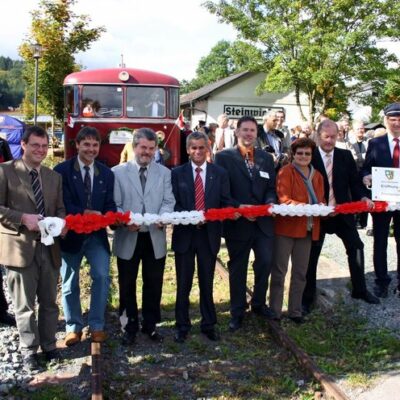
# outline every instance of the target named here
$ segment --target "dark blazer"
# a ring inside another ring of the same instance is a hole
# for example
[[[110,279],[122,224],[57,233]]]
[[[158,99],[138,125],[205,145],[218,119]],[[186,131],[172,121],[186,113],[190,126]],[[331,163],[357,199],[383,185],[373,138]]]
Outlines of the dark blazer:
[[[386,133],[385,135],[372,139],[368,143],[368,147],[366,155],[365,161],[361,170],[361,177],[371,174],[372,167],[380,167],[393,168],[393,160],[391,155],[389,145],[388,136]]]
[[[82,214],[86,207],[84,185],[77,157],[75,157],[57,165],[54,170],[62,175],[63,185],[63,197],[67,215],[70,214]],[[114,182],[114,176],[112,171],[107,167],[99,162],[95,161],[94,166],[94,174],[92,194],[92,209],[98,211],[104,214],[109,211],[116,211],[116,206],[113,198]],[[81,249],[83,242],[87,236],[86,234],[79,234],[69,231],[65,239],[61,241],[61,249],[66,252],[76,253]],[[93,233],[99,235],[105,246],[109,251],[109,245],[105,228]]]
[[[336,203],[339,204],[355,201],[359,201],[364,195],[364,191],[362,183],[357,170],[357,167],[351,152],[348,150],[342,149],[335,147],[333,159],[332,182]],[[316,148],[313,155],[312,164],[322,175],[324,179],[324,186],[325,198],[327,205],[329,198],[329,183],[324,164],[319,149]],[[346,222],[350,224],[354,223],[354,216],[352,215],[343,214],[341,216]]]
[[[264,151],[259,149],[254,149],[254,162],[253,177],[250,176],[244,160],[237,146],[233,148],[224,150],[216,154],[215,163],[227,170],[229,177],[231,196],[235,207],[239,207],[241,204],[262,205],[273,203],[277,201],[275,189],[275,172],[273,159],[271,155]],[[256,225],[245,218],[240,218],[235,221],[226,221],[223,225],[224,237],[238,240],[248,240],[251,236]],[[256,223],[265,235],[273,237],[274,229],[273,221],[271,217],[261,217],[256,219]]]
[[[229,180],[227,172],[222,168],[213,164],[207,163],[205,189],[205,205],[206,209],[227,207],[233,205],[230,195]],[[171,175],[173,191],[176,200],[175,211],[188,211],[195,210],[195,195],[193,173],[191,162],[185,164],[172,170],[172,175]],[[175,225],[172,237],[172,249],[179,253],[183,253],[188,250],[192,240],[193,232],[198,228],[193,225]],[[210,248],[214,256],[219,252],[222,230],[222,224],[219,222],[207,222],[204,228],[207,229]]]

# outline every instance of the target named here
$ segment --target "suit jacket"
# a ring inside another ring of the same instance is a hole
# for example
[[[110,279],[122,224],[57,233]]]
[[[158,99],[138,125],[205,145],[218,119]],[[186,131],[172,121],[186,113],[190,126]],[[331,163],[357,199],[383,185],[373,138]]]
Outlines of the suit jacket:
[[[85,190],[81,172],[77,157],[74,157],[57,165],[54,170],[61,174],[63,183],[63,194],[64,202],[67,214],[82,214],[86,208]],[[109,211],[116,211],[115,203],[113,199],[114,177],[112,171],[100,162],[94,161],[94,171],[92,195],[92,209],[100,212],[104,214]],[[79,252],[82,247],[83,241],[87,238],[88,234],[78,234],[70,230],[66,237],[61,242],[61,249],[66,252],[75,253]],[[105,247],[109,252],[109,245],[106,230],[102,229],[91,234],[98,235]]]
[[[371,174],[372,167],[380,167],[393,168],[393,160],[391,155],[389,145],[388,136],[386,133],[385,135],[372,139],[369,142],[364,164],[361,171],[361,177]]]
[[[216,154],[215,163],[221,166],[228,172],[229,178],[231,195],[234,207],[238,207],[242,204],[260,205],[272,203],[276,203],[275,180],[275,172],[273,159],[271,155],[264,151],[259,149],[254,149],[254,165],[252,177],[250,176],[244,160],[237,146],[220,152]],[[245,218],[240,218],[235,221],[225,221],[223,225],[224,237],[236,240],[247,240],[252,236],[256,223],[266,236],[273,236],[274,227],[272,217],[259,217],[255,223],[249,221]]]
[[[336,202],[338,204],[355,201],[359,201],[364,195],[364,190],[357,168],[356,164],[350,151],[335,147],[333,159],[332,182],[333,190]],[[329,196],[329,183],[324,164],[319,149],[315,148],[311,165],[322,174],[324,180],[325,203],[328,204]],[[348,224],[354,224],[354,216],[349,214],[344,214],[339,216]]]
[[[227,172],[219,166],[207,163],[205,189],[205,209],[226,207],[232,205],[232,201],[230,197],[229,180]],[[195,210],[195,194],[193,172],[191,162],[185,164],[172,170],[172,181],[173,193],[176,200],[175,211],[188,211]],[[184,253],[189,249],[194,231],[199,228],[193,225],[175,225],[172,237],[172,249],[179,253]],[[217,254],[219,250],[222,231],[222,224],[219,222],[207,222],[204,229],[207,229],[209,244],[213,255]]]
[[[143,193],[140,181],[138,168],[134,162],[132,161],[116,166],[112,169],[115,176],[114,197],[118,210],[123,212],[130,211],[134,213],[142,213],[144,204],[146,213],[159,214],[168,213],[174,211],[175,200],[172,192],[171,177],[171,173],[169,169],[152,161],[148,168],[145,192]],[[136,246],[138,232],[131,232],[125,227],[120,227],[115,230],[113,245],[113,251],[116,256],[129,261],[132,257]],[[160,229],[154,225],[150,225],[149,230],[153,247],[155,259],[160,259],[166,255],[166,228]]]
[[[26,227],[20,223],[23,213],[33,214],[37,214],[36,203],[31,184],[31,178],[22,160],[20,159],[0,164],[0,264],[16,267],[27,267],[32,263],[36,246],[41,243],[36,240],[40,237],[38,232],[28,231]],[[65,218],[65,209],[63,203],[61,175],[41,165],[40,171],[46,216]],[[53,263],[56,268],[60,267],[61,263],[59,244],[57,239],[54,245],[50,246]]]

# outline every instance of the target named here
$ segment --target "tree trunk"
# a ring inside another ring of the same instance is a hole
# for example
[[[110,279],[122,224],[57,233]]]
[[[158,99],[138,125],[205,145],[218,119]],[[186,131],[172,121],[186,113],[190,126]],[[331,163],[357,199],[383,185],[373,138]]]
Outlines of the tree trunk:
[[[296,103],[298,107],[301,117],[304,120],[306,120],[306,118],[303,112],[300,101],[300,90],[298,85],[296,85],[295,89],[295,93]]]

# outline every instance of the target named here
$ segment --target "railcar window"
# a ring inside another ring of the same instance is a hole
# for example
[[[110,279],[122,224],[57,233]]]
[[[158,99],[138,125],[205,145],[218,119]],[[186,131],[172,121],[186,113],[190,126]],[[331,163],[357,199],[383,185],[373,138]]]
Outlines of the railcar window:
[[[76,86],[66,86],[65,89],[65,102],[64,100],[65,108],[65,112],[68,114],[73,115],[77,115],[78,113],[78,87]]]
[[[170,92],[169,111],[169,116],[173,118],[177,118],[179,114],[179,89],[177,88],[170,88]]]
[[[127,106],[126,111],[128,117],[165,117],[165,111],[166,113],[165,104],[166,100],[165,89],[154,87],[127,87]]]
[[[85,117],[118,117],[122,115],[122,106],[123,92],[121,87],[117,86],[84,86],[82,93],[82,115]]]

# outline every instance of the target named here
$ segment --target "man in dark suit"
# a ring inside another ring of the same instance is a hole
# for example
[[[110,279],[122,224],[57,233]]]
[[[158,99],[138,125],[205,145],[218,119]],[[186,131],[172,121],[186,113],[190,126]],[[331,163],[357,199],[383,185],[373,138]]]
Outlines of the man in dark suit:
[[[58,239],[52,246],[45,246],[40,240],[38,223],[44,216],[64,218],[65,212],[62,197],[62,184],[60,175],[42,165],[47,154],[49,141],[48,136],[42,128],[33,125],[24,132],[21,143],[24,153],[22,159],[0,164],[0,264],[7,265],[7,281],[10,294],[14,305],[19,336],[19,342],[25,368],[30,371],[39,369],[37,351],[40,346],[47,360],[59,359],[60,356],[56,348],[56,333],[58,317],[57,294],[57,285],[61,260]],[[38,317],[36,317],[36,298],[38,306]]]
[[[0,323],[11,326],[15,326],[16,324],[15,318],[8,312],[8,306],[3,289],[1,271],[0,272]],[[12,160],[13,158],[8,144],[6,140],[0,137],[0,163]]]
[[[197,256],[198,276],[200,291],[201,332],[212,341],[218,340],[219,336],[214,327],[217,321],[213,297],[213,282],[217,255],[220,247],[222,228],[221,222],[211,222],[197,225],[174,225],[172,240],[172,248],[175,252],[175,262],[177,278],[177,292],[175,312],[177,331],[175,335],[175,341],[180,343],[185,340],[191,327],[189,315],[189,297],[192,285],[195,266],[195,260]],[[225,207],[231,205],[228,174],[224,169],[207,162],[208,142],[207,136],[201,132],[194,132],[187,137],[186,146],[190,161],[172,171],[172,186],[176,202],[174,211],[186,211]]]
[[[62,255],[62,265],[61,269],[62,283],[62,301],[66,323],[66,330],[65,345],[70,346],[80,341],[84,327],[79,292],[79,273],[82,259],[85,255],[90,265],[90,272],[92,280],[90,307],[88,320],[92,341],[101,342],[107,338],[104,331],[105,315],[110,279],[109,274],[110,250],[106,230],[102,229],[90,234],[78,234],[70,231],[61,243]],[[54,170],[62,175],[63,185],[63,196],[67,214],[104,214],[109,211],[117,211],[113,198],[114,176],[109,168],[95,160],[99,152],[101,139],[98,131],[94,128],[87,126],[79,131],[76,137],[77,156],[56,166]]]
[[[353,157],[350,151],[335,147],[338,131],[337,123],[327,119],[319,124],[317,131],[317,139],[318,147],[314,150],[312,165],[323,175],[326,203],[332,206],[348,202],[362,200],[367,201],[372,208],[373,204],[368,198],[363,197],[363,189]],[[342,241],[346,249],[351,277],[353,298],[360,299],[372,304],[376,304],[380,301],[367,290],[364,273],[364,246],[357,232],[354,215],[348,214],[340,214],[321,220],[321,226],[320,241],[313,241],[309,261],[306,286],[303,295],[303,310],[305,314],[310,313],[310,308],[314,300],[316,289],[316,274],[319,257],[324,242],[325,234],[336,234]]]
[[[268,318],[274,318],[271,310],[265,305],[268,280],[271,269],[274,229],[272,217],[254,218],[240,218],[236,220],[223,222],[223,230],[229,255],[229,260],[228,264],[229,272],[231,311],[230,331],[235,331],[241,327],[246,307],[246,285],[247,273],[250,251],[253,250],[256,259],[253,264],[254,274],[254,287],[251,307],[253,312]],[[236,134],[239,144],[233,148],[224,150],[217,153],[215,162],[228,171],[232,199],[235,207],[239,206],[267,204],[276,202],[274,161],[271,155],[264,151],[254,147],[257,137],[257,121],[252,117],[245,116],[238,120]]]
[[[384,122],[387,129],[387,134],[370,140],[364,165],[362,169],[363,183],[368,186],[372,184],[371,167],[400,168],[400,103],[394,103],[387,106],[384,111]],[[379,297],[388,297],[388,287],[391,280],[388,274],[387,261],[387,247],[390,223],[393,220],[398,260],[397,272],[398,278],[398,287],[400,290],[400,211],[377,213],[372,213],[373,223],[374,251],[373,257],[375,273],[376,277],[375,282],[374,293]]]

